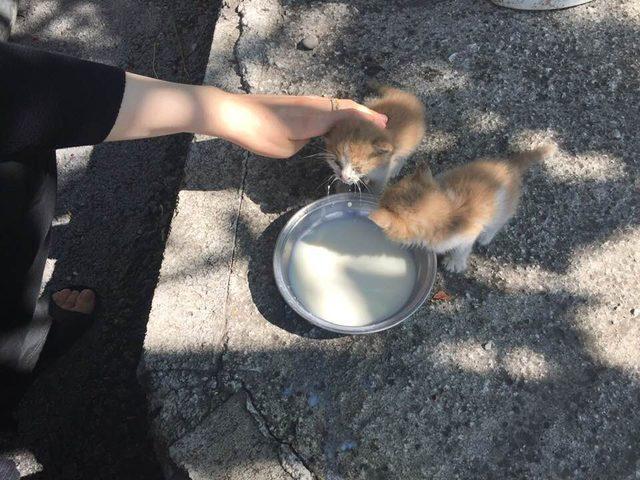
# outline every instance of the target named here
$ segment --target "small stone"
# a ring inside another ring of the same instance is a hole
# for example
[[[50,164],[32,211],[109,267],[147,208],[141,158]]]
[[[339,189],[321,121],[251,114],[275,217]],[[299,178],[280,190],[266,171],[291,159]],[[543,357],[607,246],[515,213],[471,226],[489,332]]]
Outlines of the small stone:
[[[622,137],[622,135],[620,131],[618,130],[614,130],[613,133],[613,137],[616,139],[621,139]]]
[[[493,346],[493,342],[492,341],[488,341],[482,345],[483,349],[488,351],[492,350]]]
[[[304,49],[311,50],[315,49],[319,44],[319,40],[317,36],[312,34],[311,34],[302,39],[303,40],[299,43]]]
[[[640,308],[636,307],[631,309],[630,312],[633,317],[637,317],[640,316]]]

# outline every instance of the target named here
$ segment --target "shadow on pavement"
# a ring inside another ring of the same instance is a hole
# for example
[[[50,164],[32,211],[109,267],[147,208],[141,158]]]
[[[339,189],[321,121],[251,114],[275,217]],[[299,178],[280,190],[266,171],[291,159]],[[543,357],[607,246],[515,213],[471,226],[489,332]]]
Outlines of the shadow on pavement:
[[[56,216],[66,220],[54,222],[50,258],[56,262],[47,291],[78,283],[94,286],[101,296],[103,306],[94,328],[74,349],[34,383],[18,409],[18,431],[2,433],[1,450],[30,450],[42,466],[42,472],[28,478],[41,479],[156,479],[162,477],[149,435],[146,401],[135,376],[146,328],[146,324],[186,155],[191,137],[183,134],[168,138],[112,144],[64,151],[59,154],[59,194]],[[44,2],[26,0],[20,2],[19,21],[11,41],[25,45],[112,64],[134,72],[168,80],[198,83],[203,78],[219,4],[215,1],[156,2],[151,4],[125,0],[111,2],[68,0]]]

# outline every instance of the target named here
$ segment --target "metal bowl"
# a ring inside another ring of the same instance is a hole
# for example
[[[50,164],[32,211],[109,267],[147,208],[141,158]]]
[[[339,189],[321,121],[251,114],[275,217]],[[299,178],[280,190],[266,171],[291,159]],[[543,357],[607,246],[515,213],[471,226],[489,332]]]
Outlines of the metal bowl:
[[[276,243],[273,260],[275,280],[282,297],[296,313],[311,323],[326,330],[346,334],[369,334],[390,328],[409,318],[427,299],[435,281],[437,266],[436,255],[431,251],[421,248],[410,248],[416,267],[416,279],[412,293],[404,306],[393,315],[376,323],[360,326],[345,326],[326,321],[306,309],[294,294],[289,281],[289,265],[294,244],[307,232],[323,222],[344,218],[360,216],[366,217],[378,206],[375,197],[369,194],[342,193],[327,196],[308,205],[300,210],[289,220],[280,233]]]

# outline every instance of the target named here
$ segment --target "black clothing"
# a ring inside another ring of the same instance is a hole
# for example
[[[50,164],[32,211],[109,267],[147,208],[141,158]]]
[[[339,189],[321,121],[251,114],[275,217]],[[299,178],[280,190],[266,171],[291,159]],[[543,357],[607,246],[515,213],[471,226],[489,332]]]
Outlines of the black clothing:
[[[56,172],[55,149],[59,148],[100,143],[109,134],[116,120],[124,92],[125,74],[122,69],[6,43],[0,41],[0,368],[10,368],[18,359],[13,358],[21,349],[15,344],[26,335],[32,323],[49,246],[49,239],[56,198]]]

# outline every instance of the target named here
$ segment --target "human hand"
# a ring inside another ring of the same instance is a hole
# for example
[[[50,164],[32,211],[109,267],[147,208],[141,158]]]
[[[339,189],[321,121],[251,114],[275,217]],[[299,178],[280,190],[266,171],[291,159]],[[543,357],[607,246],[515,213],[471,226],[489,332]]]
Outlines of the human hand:
[[[314,137],[326,134],[337,121],[348,118],[358,118],[375,123],[381,128],[386,128],[387,117],[351,100],[345,99],[336,100],[315,96],[289,96],[225,94],[216,108],[219,113],[215,134],[259,155],[276,158],[286,158],[292,156]]]
[[[326,134],[337,121],[348,118],[358,118],[376,123],[380,128],[385,128],[387,117],[351,100],[340,100],[311,96],[289,96],[232,94],[210,86],[187,85],[167,82],[127,72],[123,97],[118,115],[106,141],[132,140],[184,132],[204,134],[223,138],[257,154],[269,157],[284,158],[292,156],[312,138]]]

